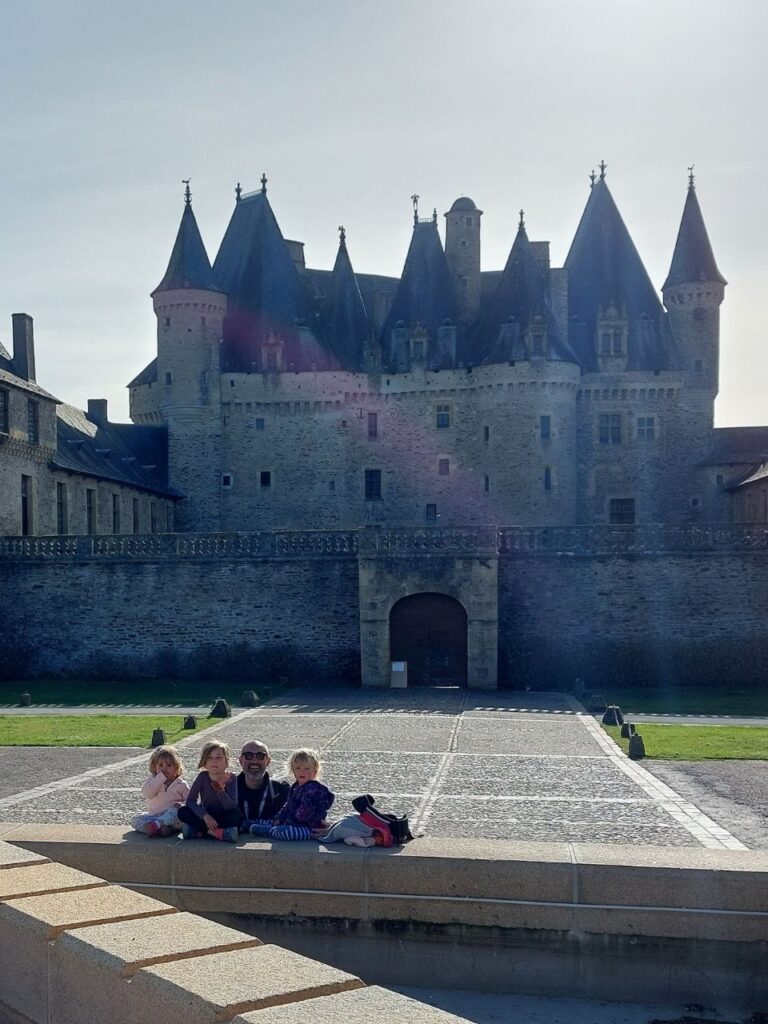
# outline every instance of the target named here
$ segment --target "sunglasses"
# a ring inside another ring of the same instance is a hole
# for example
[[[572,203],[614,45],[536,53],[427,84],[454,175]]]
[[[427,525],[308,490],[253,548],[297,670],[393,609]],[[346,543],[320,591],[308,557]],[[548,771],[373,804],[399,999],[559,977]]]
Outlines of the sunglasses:
[[[266,760],[268,755],[265,753],[260,751],[256,752],[248,751],[244,751],[240,754],[243,758],[249,761],[251,760],[264,761]]]

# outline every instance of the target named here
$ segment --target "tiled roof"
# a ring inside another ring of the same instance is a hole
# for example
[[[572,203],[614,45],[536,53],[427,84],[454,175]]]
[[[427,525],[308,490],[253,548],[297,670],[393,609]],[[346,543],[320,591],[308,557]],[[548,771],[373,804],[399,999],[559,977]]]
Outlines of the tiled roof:
[[[585,370],[597,370],[597,356],[594,342],[599,312],[612,306],[626,315],[628,322],[627,368],[631,370],[667,369],[675,365],[674,351],[666,330],[663,308],[604,179],[599,179],[592,189],[565,263],[569,276],[569,317],[576,327],[570,340]]]
[[[12,365],[12,361],[9,357],[0,355],[0,383],[8,385],[28,392],[33,395],[43,398],[58,402],[57,398],[34,381],[29,381],[13,372]]]
[[[681,284],[699,282],[717,282],[724,285],[727,283],[717,266],[696,194],[695,188],[691,185],[688,190],[678,235],[668,276],[663,287],[664,289]]]
[[[712,447],[706,457],[701,461],[700,465],[758,465],[768,460],[768,426],[714,428],[712,435]]]
[[[530,357],[523,337],[535,318],[540,318],[547,328],[548,359],[579,362],[566,340],[562,335],[547,297],[545,280],[536,261],[524,227],[520,226],[504,269],[498,280],[493,294],[486,304],[484,313],[473,343],[474,362],[495,363]]]
[[[165,276],[153,293],[178,289],[198,289],[219,292],[191,205],[186,202],[180,225]]]
[[[116,482],[172,497],[182,497],[181,493],[168,486],[167,449],[167,429],[163,426],[150,426],[108,423],[103,425],[92,422],[84,412],[70,405],[62,404],[57,407],[57,451],[52,464],[57,468]]]
[[[140,385],[157,382],[157,356],[128,384],[128,388]]]
[[[320,328],[326,345],[335,355],[341,368],[361,371],[364,367],[364,344],[369,339],[371,331],[368,315],[348,253],[345,240],[342,236],[329,285],[328,293],[320,308],[319,315]]]

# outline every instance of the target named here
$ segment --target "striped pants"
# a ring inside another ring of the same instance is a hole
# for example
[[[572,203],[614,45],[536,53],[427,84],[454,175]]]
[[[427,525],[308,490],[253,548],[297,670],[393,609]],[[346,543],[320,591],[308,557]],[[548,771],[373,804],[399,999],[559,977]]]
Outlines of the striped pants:
[[[259,820],[251,823],[249,831],[252,835],[268,837],[275,840],[290,841],[309,840],[311,836],[311,831],[309,827],[297,825],[274,825],[272,821]]]

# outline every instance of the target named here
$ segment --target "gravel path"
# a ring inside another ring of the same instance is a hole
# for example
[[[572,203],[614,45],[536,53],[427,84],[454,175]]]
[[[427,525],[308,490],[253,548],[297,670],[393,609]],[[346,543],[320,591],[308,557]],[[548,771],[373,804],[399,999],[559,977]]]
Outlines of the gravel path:
[[[768,849],[768,761],[751,761],[745,760],[689,762],[648,760],[642,762],[646,769],[715,820],[749,848]]]

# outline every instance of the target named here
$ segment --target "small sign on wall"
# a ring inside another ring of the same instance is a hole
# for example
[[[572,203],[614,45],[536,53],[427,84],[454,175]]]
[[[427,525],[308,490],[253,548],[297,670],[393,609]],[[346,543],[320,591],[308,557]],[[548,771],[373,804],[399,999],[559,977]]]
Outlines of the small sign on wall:
[[[407,662],[401,661],[393,661],[391,664],[391,688],[407,688]]]

